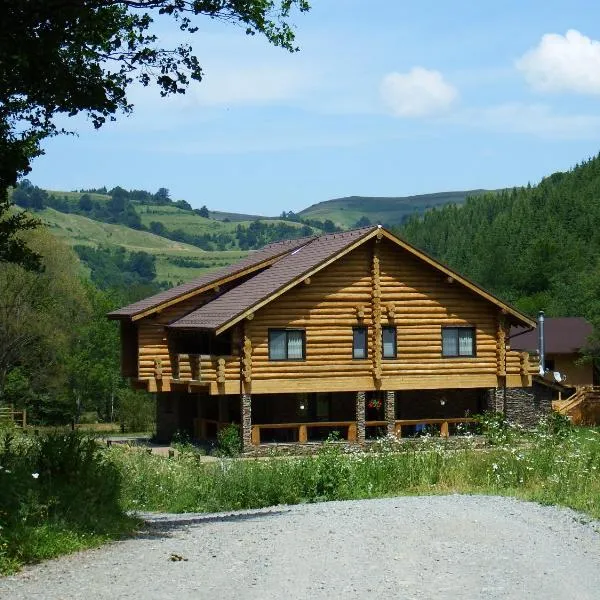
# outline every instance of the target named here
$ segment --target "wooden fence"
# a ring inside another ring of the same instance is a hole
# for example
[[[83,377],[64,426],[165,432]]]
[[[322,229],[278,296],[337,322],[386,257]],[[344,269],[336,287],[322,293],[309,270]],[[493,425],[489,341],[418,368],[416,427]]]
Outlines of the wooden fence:
[[[0,423],[13,423],[23,428],[27,425],[26,411],[25,409],[21,410],[15,410],[11,404],[7,406],[0,406]]]

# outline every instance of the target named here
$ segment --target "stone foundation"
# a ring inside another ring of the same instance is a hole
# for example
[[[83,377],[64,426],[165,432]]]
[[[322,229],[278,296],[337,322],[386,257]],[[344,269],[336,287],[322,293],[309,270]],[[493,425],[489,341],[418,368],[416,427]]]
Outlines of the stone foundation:
[[[533,427],[539,422],[540,418],[550,413],[552,409],[552,400],[553,392],[551,388],[535,382],[531,388],[496,388],[489,390],[488,409],[495,412],[503,412],[509,421],[527,427]]]

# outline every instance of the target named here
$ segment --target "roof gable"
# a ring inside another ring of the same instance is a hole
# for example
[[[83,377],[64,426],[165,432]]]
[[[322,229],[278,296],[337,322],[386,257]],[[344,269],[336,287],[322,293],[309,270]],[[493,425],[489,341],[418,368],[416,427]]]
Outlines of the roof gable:
[[[290,289],[306,278],[319,271],[376,235],[385,237],[397,245],[498,307],[506,314],[513,317],[513,321],[526,326],[535,327],[535,322],[517,310],[426,254],[382,228],[378,226],[318,237],[292,252],[267,269],[171,324],[173,328],[211,329],[219,334]]]
[[[109,313],[107,318],[137,320],[161,309],[189,298],[215,286],[267,267],[289,253],[315,239],[316,235],[292,240],[287,240],[270,244],[250,254],[242,260],[217,270],[213,271],[191,281],[164,291]]]
[[[378,227],[370,227],[351,231],[322,236],[291,252],[269,268],[173,323],[172,328],[198,328],[215,330],[217,334],[232,326],[240,320],[250,311],[255,311],[294,286],[300,281],[326,266],[376,234]]]

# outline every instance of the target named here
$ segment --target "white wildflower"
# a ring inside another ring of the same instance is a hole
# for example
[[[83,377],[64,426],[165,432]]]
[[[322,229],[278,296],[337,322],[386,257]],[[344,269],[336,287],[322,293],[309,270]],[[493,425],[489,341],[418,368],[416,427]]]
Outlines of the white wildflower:
[[[37,473],[32,473],[32,477],[35,479],[38,479],[39,475],[39,473],[35,472]]]

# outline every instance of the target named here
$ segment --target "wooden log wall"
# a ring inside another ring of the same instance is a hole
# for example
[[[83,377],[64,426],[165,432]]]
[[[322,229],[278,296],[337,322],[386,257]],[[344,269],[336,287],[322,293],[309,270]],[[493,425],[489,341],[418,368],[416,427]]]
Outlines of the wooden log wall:
[[[470,376],[487,376],[492,383],[503,373],[519,376],[523,373],[523,360],[518,352],[506,351],[504,317],[498,308],[389,241],[373,239],[312,277],[309,285],[299,286],[256,312],[252,321],[246,323],[246,331],[252,342],[252,379],[255,390],[257,381],[303,379],[352,378],[369,376],[375,387],[385,388],[386,379],[408,376],[430,377],[432,385],[444,387],[444,376],[461,376],[466,382]],[[301,328],[306,330],[306,361],[268,361],[268,328]],[[442,357],[442,326],[474,326],[476,333],[476,357]],[[355,360],[352,356],[352,328],[360,324],[369,327],[367,360]],[[382,359],[381,328],[384,324],[397,327],[397,358]],[[295,389],[290,381],[290,391]]]
[[[355,361],[352,356],[353,342],[353,327],[362,325],[372,328],[372,291],[373,245],[366,243],[312,277],[310,283],[299,285],[258,311],[252,320],[245,323],[246,333],[252,340],[252,373],[253,391],[256,381],[274,379],[306,379],[339,376],[348,377],[367,376],[372,379],[374,341],[372,335],[368,336],[368,359]],[[306,361],[270,361],[268,354],[268,328],[300,328],[306,331]]]

